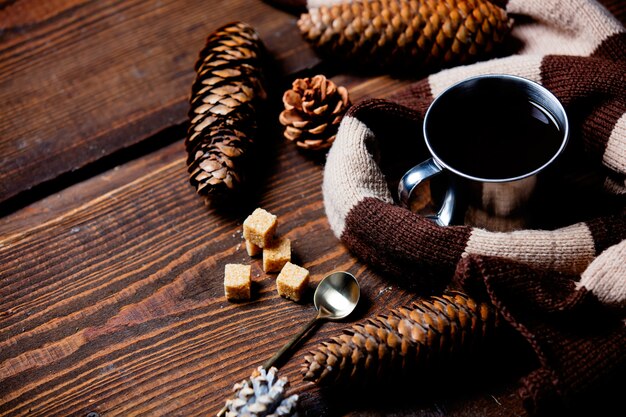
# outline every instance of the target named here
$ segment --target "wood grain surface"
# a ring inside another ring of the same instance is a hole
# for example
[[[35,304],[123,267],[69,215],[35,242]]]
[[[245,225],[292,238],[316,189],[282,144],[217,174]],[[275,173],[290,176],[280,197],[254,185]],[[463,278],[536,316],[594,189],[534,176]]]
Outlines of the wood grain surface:
[[[277,119],[282,91],[295,76],[322,68],[319,60],[300,38],[295,27],[295,17],[256,0],[214,1],[0,0],[0,202],[9,203],[0,220],[0,416],[212,416],[221,408],[232,387],[283,345],[315,313],[311,300],[314,285],[331,270],[348,270],[357,276],[362,287],[362,301],[352,321],[408,303],[418,295],[375,273],[351,256],[331,232],[325,216],[321,192],[324,157],[312,157],[282,139]],[[274,86],[263,128],[265,144],[253,194],[234,206],[207,207],[188,183],[183,142],[188,98],[196,56],[210,30],[238,18],[256,26],[275,61]],[[303,356],[317,344],[348,326],[350,322],[326,323],[308,337],[281,369],[301,398],[302,416],[508,416],[525,414],[515,391],[517,378],[527,369],[521,353],[500,345],[469,363],[368,392],[324,391],[301,379]],[[294,303],[277,296],[273,274],[265,274],[246,254],[241,235],[242,220],[259,205],[279,216],[279,233],[292,239],[295,261],[312,271],[311,291],[303,304]],[[353,100],[391,95],[411,82],[383,75],[336,74],[332,80],[348,87]],[[253,274],[253,300],[245,303],[227,303],[222,290],[225,263],[251,263]],[[596,401],[580,406],[581,415],[596,406]]]
[[[193,66],[208,34],[223,24],[236,20],[246,21],[257,29],[280,70],[290,73],[314,65],[318,60],[299,35],[295,26],[296,18],[259,1],[243,0],[236,1],[166,0],[157,1],[119,0],[17,0],[0,3],[0,158],[0,202],[65,173],[73,171],[117,150],[139,142],[168,127],[186,120],[187,102],[194,74]]]

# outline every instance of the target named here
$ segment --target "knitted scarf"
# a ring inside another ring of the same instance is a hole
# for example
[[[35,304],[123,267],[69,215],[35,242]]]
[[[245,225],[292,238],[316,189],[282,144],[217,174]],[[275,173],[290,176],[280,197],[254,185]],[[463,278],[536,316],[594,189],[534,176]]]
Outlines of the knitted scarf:
[[[417,82],[389,100],[370,99],[353,106],[342,122],[335,142],[328,155],[323,182],[323,193],[326,212],[332,231],[356,256],[389,277],[399,277],[424,291],[440,291],[452,282],[477,297],[487,297],[499,310],[502,315],[528,342],[536,354],[539,368],[522,381],[520,392],[529,411],[538,411],[583,392],[593,383],[626,363],[626,328],[623,320],[626,303],[626,79],[626,31],[620,22],[600,4],[592,0],[509,0],[505,7],[515,21],[511,36],[520,44],[514,55],[442,71]],[[558,97],[568,112],[572,134],[563,170],[576,167],[579,175],[584,169],[600,182],[603,195],[612,195],[613,211],[551,230],[519,230],[511,232],[493,232],[464,225],[442,227],[396,204],[395,187],[400,176],[410,167],[428,157],[420,134],[423,117],[432,99],[449,86],[471,75],[503,73],[521,76],[542,84]],[[594,321],[593,331],[576,319],[587,314],[604,319]]]

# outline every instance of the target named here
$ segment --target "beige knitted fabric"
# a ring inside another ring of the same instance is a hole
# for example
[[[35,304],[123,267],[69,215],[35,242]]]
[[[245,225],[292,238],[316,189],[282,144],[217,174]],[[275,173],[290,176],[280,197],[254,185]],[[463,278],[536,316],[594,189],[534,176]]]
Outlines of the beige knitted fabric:
[[[586,223],[579,223],[568,227],[565,227],[553,232],[534,230],[523,230],[504,233],[495,233],[476,228],[472,230],[464,253],[489,256],[497,256],[512,259],[531,264],[537,267],[554,269],[567,272],[579,273],[583,271],[595,257],[595,247],[593,237]]]
[[[610,305],[622,308],[626,308],[626,240],[618,244],[613,246],[604,251],[601,255],[596,258],[582,274],[577,287],[584,287],[592,292],[603,302]]]
[[[603,40],[623,30],[622,24],[601,5],[595,1],[583,0],[509,0],[506,7],[508,13],[534,17],[532,21],[524,23],[517,21],[515,31],[515,37],[523,42],[522,49],[516,53],[523,55],[541,55],[552,54],[586,56],[590,55]]]
[[[323,186],[324,202],[327,216],[333,230],[340,236],[343,230],[344,224],[343,220],[355,201],[360,201],[367,197],[373,197],[389,203],[393,203],[393,199],[385,181],[384,175],[378,167],[372,156],[363,144],[367,143],[375,134],[356,118],[347,118],[340,124],[339,133],[344,139],[338,144],[334,145],[334,151],[329,153],[327,163],[341,168],[334,173],[332,181],[324,181]]]

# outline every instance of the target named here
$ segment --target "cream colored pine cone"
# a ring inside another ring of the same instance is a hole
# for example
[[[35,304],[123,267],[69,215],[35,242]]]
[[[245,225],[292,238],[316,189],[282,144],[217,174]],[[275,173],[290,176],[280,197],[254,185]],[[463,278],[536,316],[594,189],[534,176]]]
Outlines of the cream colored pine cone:
[[[239,383],[233,386],[234,396],[226,401],[225,410],[225,417],[260,417],[265,416],[284,417],[297,416],[298,395],[286,396],[286,388],[288,384],[288,380],[284,377],[278,378],[277,369],[273,367],[267,370],[262,367],[258,367],[253,373],[250,378]]]

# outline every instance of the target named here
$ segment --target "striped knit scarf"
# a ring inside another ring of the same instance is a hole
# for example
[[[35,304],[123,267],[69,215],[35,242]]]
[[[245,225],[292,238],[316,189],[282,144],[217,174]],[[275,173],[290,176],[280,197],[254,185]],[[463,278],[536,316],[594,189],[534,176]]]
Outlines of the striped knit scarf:
[[[390,274],[419,280],[426,276],[439,279],[451,276],[457,263],[465,253],[511,258],[541,267],[581,273],[597,255],[626,238],[626,219],[623,212],[551,231],[525,230],[506,233],[497,233],[465,226],[440,227],[396,205],[383,169],[396,149],[413,150],[413,164],[426,157],[416,144],[422,116],[435,95],[456,82],[473,75],[492,73],[514,74],[539,82],[553,92],[563,103],[570,116],[574,138],[583,144],[590,164],[596,163],[598,172],[606,173],[604,185],[608,192],[626,195],[626,37],[623,26],[596,2],[583,0],[510,0],[507,7],[509,14],[533,17],[515,25],[512,35],[523,43],[523,47],[516,55],[443,71],[418,82],[390,100],[369,100],[354,106],[345,117],[327,161],[323,187],[325,208],[332,230],[360,258]],[[393,126],[393,133],[376,134]]]
[[[353,107],[342,121],[336,140],[328,155],[324,176],[323,191],[326,213],[333,232],[358,257],[388,276],[400,277],[427,291],[441,290],[453,280],[467,290],[489,298],[505,317],[526,339],[535,351],[541,367],[523,381],[521,393],[529,410],[536,411],[553,400],[571,397],[605,374],[626,363],[626,328],[623,322],[605,319],[594,334],[583,334],[571,329],[571,322],[583,312],[596,310],[595,304],[617,306],[623,320],[626,303],[626,86],[626,30],[602,5],[592,0],[509,0],[506,5],[507,12],[516,20],[511,36],[521,45],[515,55],[442,71],[418,82],[388,100],[367,100]],[[554,230],[523,230],[501,233],[465,226],[441,227],[395,204],[394,183],[408,168],[426,158],[424,145],[420,143],[421,120],[433,98],[449,86],[469,76],[491,73],[513,74],[536,81],[551,90],[563,102],[570,119],[572,134],[570,146],[579,150],[576,163],[591,169],[602,181],[603,192],[613,195],[618,208],[611,213]],[[581,369],[573,369],[571,365],[589,359]],[[590,360],[592,356],[609,360]]]

